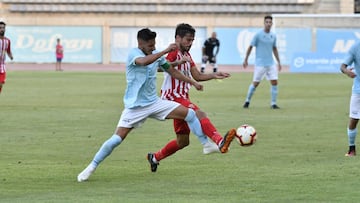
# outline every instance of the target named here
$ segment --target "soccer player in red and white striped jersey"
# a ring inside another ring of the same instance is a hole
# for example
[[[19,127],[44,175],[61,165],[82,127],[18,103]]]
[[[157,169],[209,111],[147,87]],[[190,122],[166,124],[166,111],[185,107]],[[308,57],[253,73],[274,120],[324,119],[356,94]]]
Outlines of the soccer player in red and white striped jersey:
[[[195,104],[190,101],[189,93],[191,86],[191,84],[181,81],[172,77],[168,74],[164,72],[165,76],[161,90],[161,98],[164,99],[174,101],[180,103],[186,107],[194,109],[200,121],[203,132],[206,134],[205,139],[198,138],[204,147],[204,154],[212,153],[216,151],[219,152],[218,147],[223,138],[203,111]],[[222,79],[227,78],[231,75],[229,73],[219,72],[209,74],[201,73],[196,66],[189,52],[195,37],[195,30],[191,25],[182,23],[176,27],[175,38],[176,44],[178,45],[178,49],[167,54],[167,59],[172,65],[186,76],[197,81],[205,81],[213,79]],[[160,150],[153,154],[157,162],[173,154],[177,151],[181,149],[178,145],[175,139],[168,143]],[[174,129],[178,137],[179,136],[189,136],[190,131],[185,121],[176,119],[174,121]],[[207,135],[214,143],[209,142],[206,138]],[[233,129],[228,132],[233,133]],[[221,151],[221,153],[226,153],[226,151]]]
[[[6,54],[11,58],[9,59],[13,60],[13,56],[12,56],[10,39],[6,38],[5,35],[5,29],[6,25],[4,22],[0,21],[0,92],[1,94],[2,87],[5,82],[6,78],[6,71],[5,64]]]

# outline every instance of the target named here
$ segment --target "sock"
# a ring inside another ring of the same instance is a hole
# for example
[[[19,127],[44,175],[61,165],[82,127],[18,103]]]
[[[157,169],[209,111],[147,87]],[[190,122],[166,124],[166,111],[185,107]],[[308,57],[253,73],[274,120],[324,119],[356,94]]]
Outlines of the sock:
[[[278,86],[276,85],[272,85],[271,88],[271,105],[272,105],[276,104],[277,100],[278,90]]]
[[[203,145],[208,142],[207,138],[202,130],[202,128],[199,120],[196,115],[195,111],[191,109],[188,109],[188,113],[184,120],[186,121],[190,129],[197,137],[201,143]]]
[[[177,143],[177,140],[175,139],[173,140],[172,140],[164,146],[164,147],[154,154],[154,156],[156,160],[153,161],[158,162],[163,159],[173,154],[177,151],[181,149],[180,148]]]
[[[0,86],[0,94],[2,90],[2,86]]]
[[[218,68],[217,64],[213,64],[213,72],[216,73],[217,71],[217,66]]]
[[[91,165],[95,168],[108,156],[112,153],[113,149],[119,145],[122,141],[122,138],[119,136],[115,134],[106,141],[103,144],[99,150],[94,157],[93,162],[92,160]]]
[[[357,133],[357,128],[353,129],[352,130],[348,128],[347,131],[348,136],[348,140],[349,146],[355,146],[355,140]]]
[[[204,118],[200,120],[201,126],[204,133],[212,140],[217,144],[219,144],[223,138],[222,137],[215,127],[208,118]]]
[[[251,83],[249,86],[247,95],[246,100],[246,102],[250,102],[251,98],[253,95],[256,89],[254,85]]]

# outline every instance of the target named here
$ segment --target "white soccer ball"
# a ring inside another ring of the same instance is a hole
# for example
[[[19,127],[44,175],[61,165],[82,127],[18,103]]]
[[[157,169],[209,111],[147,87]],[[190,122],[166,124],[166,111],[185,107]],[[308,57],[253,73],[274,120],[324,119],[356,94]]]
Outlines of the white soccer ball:
[[[236,139],[238,143],[242,146],[249,146],[253,145],[256,141],[257,137],[257,134],[255,129],[253,126],[246,124],[244,124],[237,128],[236,135],[235,139]]]

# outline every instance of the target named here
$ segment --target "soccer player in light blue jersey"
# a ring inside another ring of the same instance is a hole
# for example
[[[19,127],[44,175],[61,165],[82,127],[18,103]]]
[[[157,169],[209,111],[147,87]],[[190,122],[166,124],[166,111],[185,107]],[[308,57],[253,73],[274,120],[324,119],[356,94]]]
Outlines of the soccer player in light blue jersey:
[[[345,155],[350,157],[356,155],[355,140],[357,133],[357,125],[360,118],[360,74],[359,76],[360,70],[360,42],[357,42],[351,47],[345,60],[340,68],[341,72],[345,74],[349,77],[353,79],[352,94],[350,99],[350,103],[349,116],[350,118],[347,130],[349,149]],[[354,64],[354,68],[347,68],[353,64]]]
[[[251,52],[253,47],[256,47],[255,66],[254,68],[253,81],[249,86],[245,102],[243,106],[245,108],[249,108],[250,103],[251,99],[262,79],[266,76],[267,80],[270,80],[271,86],[271,109],[279,109],[277,104],[278,88],[278,72],[281,71],[281,65],[279,56],[276,44],[276,37],[275,33],[271,32],[272,23],[272,16],[264,16],[264,29],[256,33],[256,34],[252,40],[250,45],[247,50],[243,65],[244,68],[247,68],[248,64],[248,58]],[[278,63],[278,70],[274,64],[273,53]]]
[[[138,47],[131,50],[126,63],[126,74],[127,86],[124,97],[124,109],[120,117],[115,133],[107,140],[103,144],[95,155],[91,162],[77,177],[78,182],[87,181],[99,165],[126,137],[132,129],[138,127],[145,122],[147,118],[153,118],[158,120],[173,119],[180,119],[185,120],[193,133],[198,136],[206,137],[202,131],[200,122],[194,110],[187,108],[176,102],[167,100],[162,100],[157,94],[156,81],[157,71],[159,66],[173,77],[191,84],[198,90],[202,90],[203,86],[191,78],[185,76],[168,63],[164,55],[178,48],[176,44],[170,44],[168,48],[159,52],[155,50],[155,43],[156,33],[147,28],[143,28],[137,33]],[[187,146],[189,142],[189,136],[177,136],[177,144],[182,147]],[[219,145],[219,149],[228,148],[233,138],[233,136],[225,136],[222,143]],[[155,173],[158,163],[152,161],[153,157],[149,153],[147,158],[150,164],[151,171]]]

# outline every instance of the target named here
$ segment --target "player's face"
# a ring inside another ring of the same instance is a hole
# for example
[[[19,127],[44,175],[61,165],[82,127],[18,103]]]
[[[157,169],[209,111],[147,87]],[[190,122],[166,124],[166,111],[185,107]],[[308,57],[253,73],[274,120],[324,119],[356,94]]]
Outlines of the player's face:
[[[268,31],[271,29],[273,23],[271,19],[265,19],[264,24],[265,30]]]
[[[152,54],[152,53],[155,49],[155,39],[149,40],[150,41],[145,41],[140,39],[139,42],[139,47],[144,53],[144,54],[148,55]]]
[[[5,32],[5,25],[1,24],[0,25],[0,36],[4,36]]]
[[[215,39],[217,36],[216,32],[213,32],[211,37]]]
[[[186,34],[183,38],[179,37],[179,47],[180,51],[184,52],[185,51],[189,51],[191,48],[192,44],[194,40],[194,35],[192,35],[188,33],[189,34]]]

